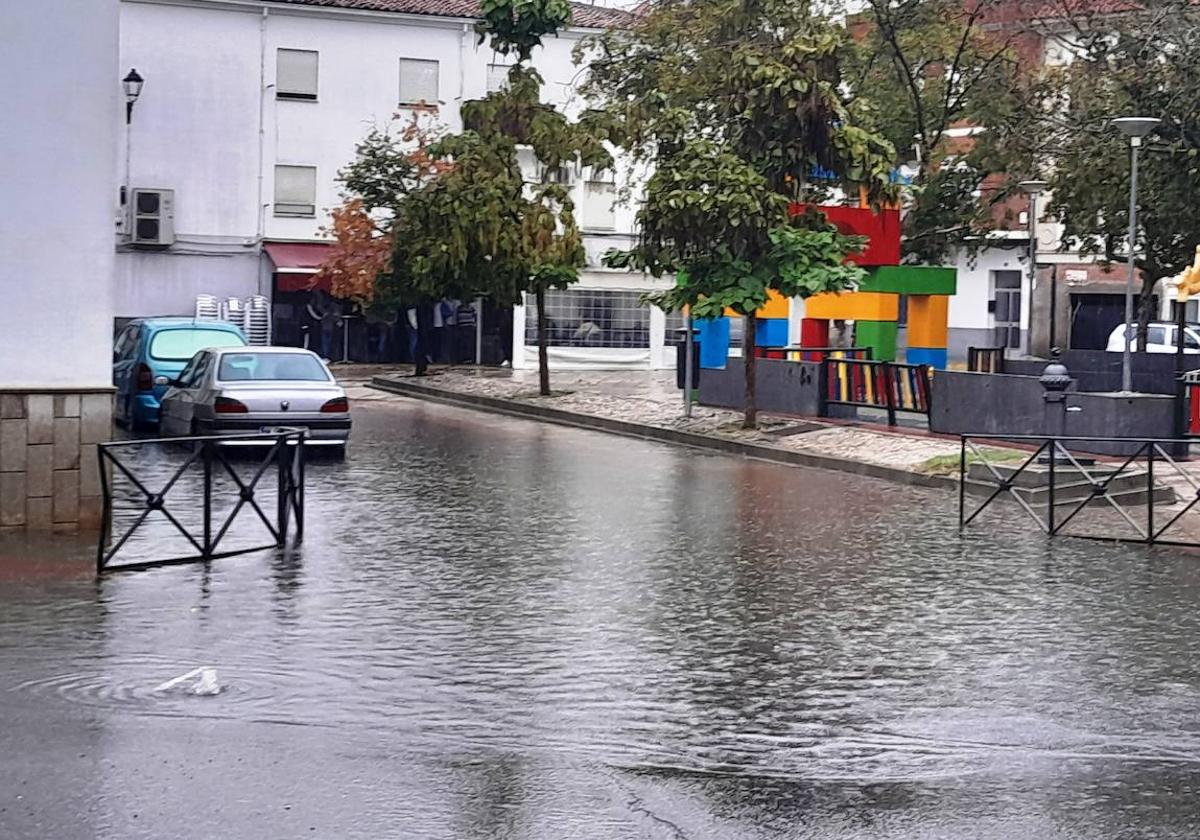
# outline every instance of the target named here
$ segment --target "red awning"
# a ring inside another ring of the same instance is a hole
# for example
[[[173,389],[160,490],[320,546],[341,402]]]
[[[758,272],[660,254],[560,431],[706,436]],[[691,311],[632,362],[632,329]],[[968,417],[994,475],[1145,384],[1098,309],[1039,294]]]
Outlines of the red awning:
[[[266,242],[263,247],[275,267],[275,286],[277,291],[303,291],[318,288],[328,290],[329,286],[327,281],[320,284],[316,282],[316,270],[330,252],[332,246],[325,243],[278,243]]]

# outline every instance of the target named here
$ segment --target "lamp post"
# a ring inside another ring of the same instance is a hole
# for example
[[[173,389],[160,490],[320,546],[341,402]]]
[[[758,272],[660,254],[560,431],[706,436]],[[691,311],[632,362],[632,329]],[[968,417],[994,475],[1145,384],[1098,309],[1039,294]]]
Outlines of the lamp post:
[[[1131,179],[1129,205],[1128,251],[1128,271],[1126,285],[1125,316],[1125,338],[1122,365],[1122,392],[1132,392],[1131,355],[1134,279],[1136,271],[1135,265],[1137,208],[1138,151],[1144,137],[1151,133],[1160,121],[1156,118],[1144,117],[1124,117],[1113,119],[1112,124],[1130,141],[1131,157]]]
[[[134,68],[121,80],[125,96],[126,114],[125,174],[122,192],[122,203],[126,212],[123,222],[126,231],[131,230],[130,216],[131,186],[130,182],[131,174],[130,164],[131,156],[131,127],[133,108],[141,93],[144,83],[144,79]]]
[[[1029,202],[1028,218],[1029,232],[1029,243],[1030,311],[1032,316],[1034,288],[1037,278],[1037,198],[1047,188],[1048,182],[1041,180],[1026,180],[1018,184],[1019,189],[1028,196]],[[1055,301],[1051,300],[1050,319],[1053,324]],[[1030,333],[1032,334],[1032,318]]]

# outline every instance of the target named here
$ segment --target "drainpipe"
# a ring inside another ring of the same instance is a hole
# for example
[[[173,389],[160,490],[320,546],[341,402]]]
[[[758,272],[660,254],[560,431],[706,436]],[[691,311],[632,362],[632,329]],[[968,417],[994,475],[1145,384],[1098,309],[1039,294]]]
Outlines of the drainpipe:
[[[261,9],[260,26],[260,71],[258,129],[258,160],[257,189],[258,201],[256,209],[256,243],[260,247],[265,235],[264,171],[265,155],[265,136],[266,80],[266,33],[269,11],[265,6]]]
[[[471,30],[470,25],[463,23],[460,35],[459,77],[458,94],[459,105],[460,109],[465,99],[465,68],[467,52],[467,43]]]

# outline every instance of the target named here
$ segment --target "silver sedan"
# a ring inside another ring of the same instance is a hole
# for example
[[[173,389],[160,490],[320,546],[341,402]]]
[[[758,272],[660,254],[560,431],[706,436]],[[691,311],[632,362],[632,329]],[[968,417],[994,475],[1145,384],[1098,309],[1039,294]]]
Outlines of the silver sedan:
[[[280,347],[242,347],[202,349],[192,358],[161,400],[161,433],[166,436],[224,434],[267,431],[281,426],[307,428],[309,444],[345,448],[352,425],[347,397],[319,356],[306,349]]]

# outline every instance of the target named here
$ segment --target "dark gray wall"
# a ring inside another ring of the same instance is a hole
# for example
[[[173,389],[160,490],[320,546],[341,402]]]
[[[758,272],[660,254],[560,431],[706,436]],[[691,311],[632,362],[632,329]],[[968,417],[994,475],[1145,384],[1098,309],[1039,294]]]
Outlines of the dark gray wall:
[[[819,385],[820,363],[766,359],[756,361],[756,400],[760,411],[816,416],[820,413]],[[744,367],[741,359],[730,359],[725,369],[703,369],[700,381],[700,404],[718,407],[742,409],[744,399]]]
[[[1087,392],[1117,391],[1121,385],[1122,354],[1088,350],[1068,350],[1063,353],[1061,359],[1077,382],[1077,390]],[[1174,395],[1176,386],[1175,356],[1170,354],[1132,353],[1130,358],[1134,390],[1143,393]],[[1043,360],[1007,359],[1004,364],[1006,373],[1039,377],[1047,362]],[[1200,355],[1191,354],[1184,357],[1184,370],[1200,369]]]
[[[1045,391],[1035,377],[947,371],[938,371],[932,378],[930,430],[941,433],[992,435],[1047,435],[1060,433],[1061,414],[1057,406],[1047,408],[1044,398]],[[1174,398],[1165,395],[1145,394],[1122,396],[1111,393],[1081,393],[1072,388],[1067,396],[1066,434],[1084,437],[1107,437],[1174,438]],[[1100,454],[1126,454],[1132,450],[1128,445],[1078,442],[1071,447]]]

